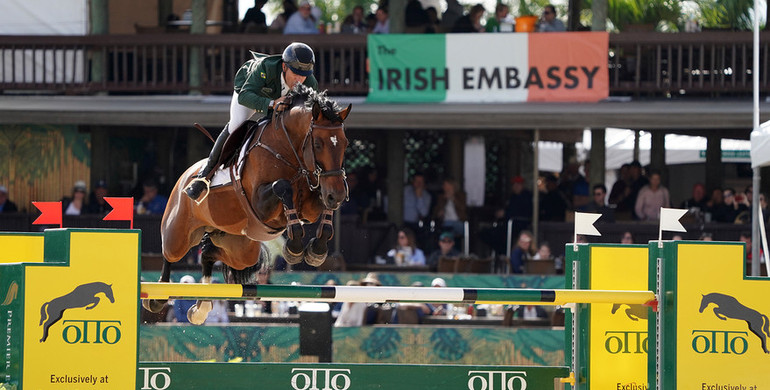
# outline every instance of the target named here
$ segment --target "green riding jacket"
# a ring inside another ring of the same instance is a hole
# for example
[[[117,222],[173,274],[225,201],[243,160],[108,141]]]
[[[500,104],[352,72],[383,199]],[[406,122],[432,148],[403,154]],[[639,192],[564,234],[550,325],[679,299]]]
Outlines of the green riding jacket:
[[[278,99],[281,95],[281,83],[282,61],[281,55],[268,55],[251,51],[253,58],[244,63],[235,75],[234,84],[234,89],[238,96],[238,103],[244,106],[256,110],[256,112],[264,115],[268,113],[268,105],[271,100]],[[317,91],[318,86],[317,81],[314,75],[309,75],[305,80],[303,84]]]

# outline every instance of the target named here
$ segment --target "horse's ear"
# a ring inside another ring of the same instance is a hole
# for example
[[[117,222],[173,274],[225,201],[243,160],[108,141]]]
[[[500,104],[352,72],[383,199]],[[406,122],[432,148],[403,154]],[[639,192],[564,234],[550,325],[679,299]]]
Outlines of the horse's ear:
[[[348,107],[339,112],[338,114],[342,121],[344,121],[347,117],[349,115],[350,111],[352,108],[352,104],[349,104]]]
[[[313,104],[312,111],[312,116],[315,120],[317,122],[321,120],[322,118],[322,111],[321,107],[318,102],[314,102]]]

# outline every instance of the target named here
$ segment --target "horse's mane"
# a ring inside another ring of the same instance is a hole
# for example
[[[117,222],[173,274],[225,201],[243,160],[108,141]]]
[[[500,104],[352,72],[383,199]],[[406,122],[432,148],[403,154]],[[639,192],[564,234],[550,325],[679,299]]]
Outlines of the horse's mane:
[[[323,116],[329,120],[337,122],[343,122],[342,118],[339,117],[338,113],[340,109],[339,105],[328,97],[326,91],[316,91],[311,88],[304,85],[305,84],[298,83],[291,89],[287,95],[288,98],[295,102],[295,98],[303,101],[306,108],[311,109],[316,102],[321,109]]]

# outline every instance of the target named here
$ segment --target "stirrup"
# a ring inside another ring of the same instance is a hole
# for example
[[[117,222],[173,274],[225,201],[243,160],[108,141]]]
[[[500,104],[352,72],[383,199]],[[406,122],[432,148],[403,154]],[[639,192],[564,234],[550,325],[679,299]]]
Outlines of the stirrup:
[[[194,183],[200,181],[198,182],[202,182],[206,185],[205,192],[202,197],[199,194],[199,199],[195,199],[196,204],[199,205],[207,198],[210,192],[210,180],[204,177],[199,177],[201,178],[196,178],[191,181],[189,185],[190,186]]]

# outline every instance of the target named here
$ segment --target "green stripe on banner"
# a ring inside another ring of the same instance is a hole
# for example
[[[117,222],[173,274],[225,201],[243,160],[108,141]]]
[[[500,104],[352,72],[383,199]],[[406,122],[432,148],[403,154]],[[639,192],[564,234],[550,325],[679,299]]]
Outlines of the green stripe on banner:
[[[448,71],[446,67],[446,39],[444,34],[408,34],[386,35],[370,34],[367,39],[370,67],[370,82],[368,98],[368,102],[439,102],[445,100],[448,81]]]

